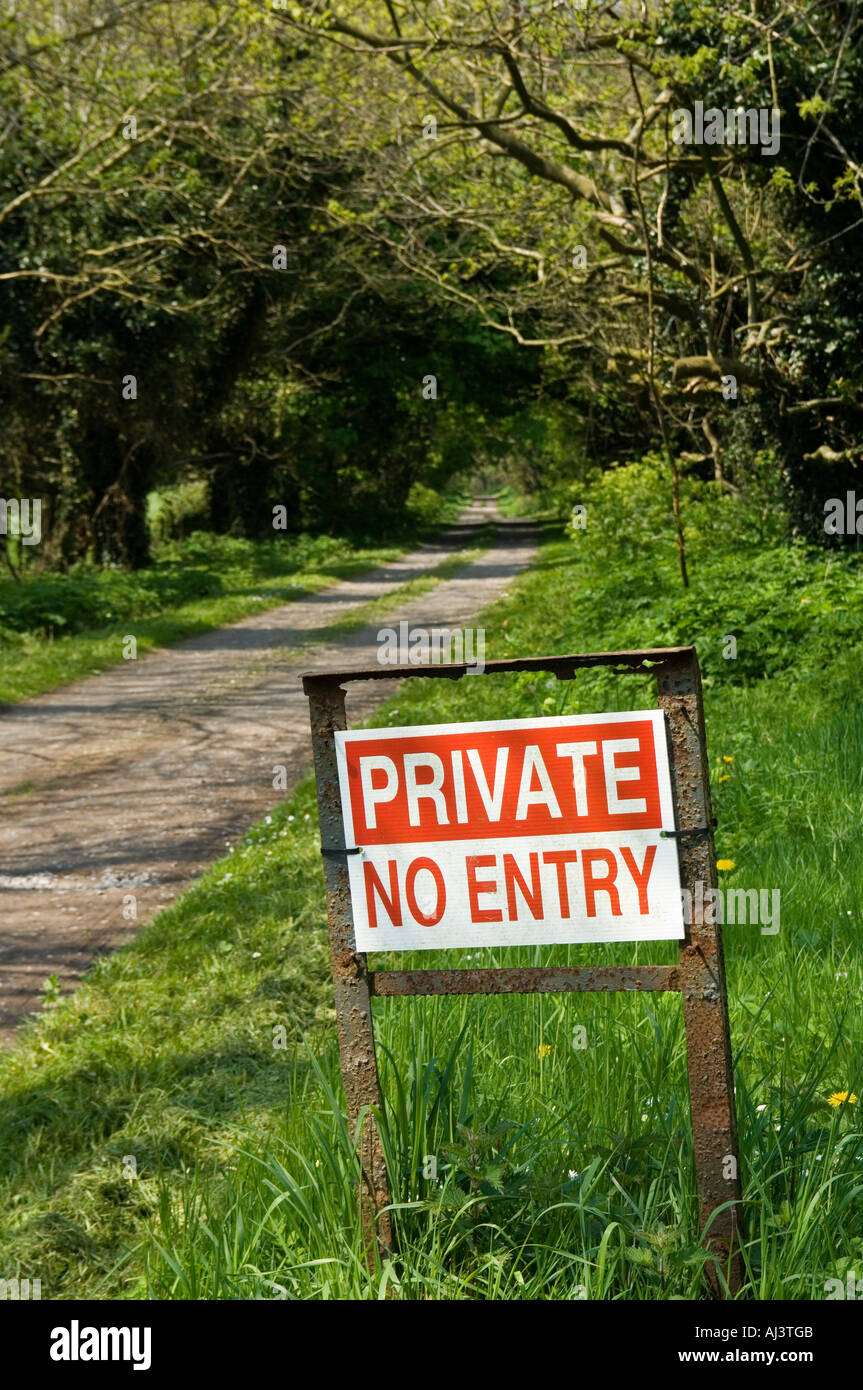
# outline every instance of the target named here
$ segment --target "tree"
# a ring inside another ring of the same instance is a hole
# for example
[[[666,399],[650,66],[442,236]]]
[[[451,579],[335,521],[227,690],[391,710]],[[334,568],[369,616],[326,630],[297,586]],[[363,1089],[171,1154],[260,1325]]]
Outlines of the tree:
[[[525,344],[551,344],[567,356],[578,373],[602,373],[617,407],[621,383],[642,415],[649,404],[676,483],[681,464],[702,467],[733,492],[746,485],[746,469],[734,440],[740,405],[757,402],[767,432],[809,512],[820,482],[810,441],[829,427],[844,442],[843,463],[859,455],[859,354],[831,376],[823,354],[856,344],[860,320],[859,252],[848,255],[861,197],[859,90],[860,17],[857,9],[778,2],[765,10],[688,3],[664,5],[509,3],[493,8],[472,0],[369,0],[359,7],[310,1],[293,5],[281,19],[309,43],[330,42],[335,85],[363,91],[357,117],[372,153],[370,176],[382,189],[368,231],[454,302],[473,304],[491,326]],[[838,300],[847,284],[854,308],[838,340],[826,305],[809,315],[807,357],[817,360],[818,387],[801,369],[794,322],[797,303],[808,304],[831,263],[830,287]],[[691,130],[698,104],[708,123]],[[838,453],[821,445],[822,459]]]

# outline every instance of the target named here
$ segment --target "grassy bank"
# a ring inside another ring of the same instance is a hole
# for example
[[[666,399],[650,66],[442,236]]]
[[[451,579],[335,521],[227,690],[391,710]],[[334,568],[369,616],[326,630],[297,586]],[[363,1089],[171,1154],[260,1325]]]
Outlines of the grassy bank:
[[[695,1210],[680,1001],[673,997],[594,996],[384,1000],[375,1003],[400,1256],[367,1276],[356,1229],[351,1146],[342,1121],[315,808],[307,782],[124,951],[96,966],[76,996],[53,1007],[0,1064],[1,1274],[43,1278],[43,1298],[97,1297],[218,1298],[663,1298],[705,1292]],[[548,540],[537,563],[485,617],[488,656],[697,642],[705,674],[706,716],[724,886],[781,890],[781,928],[774,936],[748,924],[725,926],[747,1230],[747,1297],[821,1299],[826,1281],[863,1268],[863,1131],[862,1020],[863,865],[857,851],[863,794],[863,711],[854,643],[863,627],[863,571],[855,559],[783,544],[762,515],[694,488],[684,499],[694,583],[683,593],[655,476],[644,466],[614,472],[587,497],[587,529]],[[595,672],[568,683],[529,676],[414,682],[379,712],[376,723],[406,724],[648,706],[655,700],[651,679]],[[484,963],[646,963],[674,958],[673,944],[484,951]],[[399,964],[463,964],[474,952],[424,953]]]

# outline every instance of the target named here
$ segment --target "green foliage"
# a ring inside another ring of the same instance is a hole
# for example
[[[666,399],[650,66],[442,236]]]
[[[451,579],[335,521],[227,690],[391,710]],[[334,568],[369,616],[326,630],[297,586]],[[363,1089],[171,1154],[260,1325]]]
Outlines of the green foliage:
[[[170,488],[163,488],[150,493],[147,499],[147,525],[151,538],[157,542],[181,538],[192,531],[205,528],[209,514],[209,495],[206,480],[190,480]]]
[[[18,116],[0,145],[0,220],[9,268],[0,284],[0,494],[43,497],[46,529],[39,557],[9,547],[10,562],[63,568],[82,558],[145,569],[149,563],[147,497],[158,536],[202,526],[254,539],[267,536],[273,504],[285,505],[295,531],[396,537],[415,483],[442,493],[453,476],[505,467],[514,490],[546,499],[583,486],[590,470],[659,446],[655,401],[664,401],[672,452],[703,478],[718,469],[739,494],[757,487],[758,458],[772,453],[794,526],[823,545],[823,497],[859,483],[863,265],[857,234],[863,118],[860,16],[775,3],[759,29],[736,4],[680,0],[635,15],[538,3],[511,20],[523,90],[509,79],[498,34],[483,5],[464,0],[437,10],[405,0],[396,34],[383,0],[369,0],[357,22],[389,38],[361,55],[332,31],[342,9],[273,8],[227,0],[214,27],[206,7],[145,0],[93,27],[81,0],[30,0],[26,21],[15,10],[0,21],[0,99]],[[711,154],[669,143],[671,111],[694,103],[781,109],[781,148],[770,156],[742,142]],[[711,353],[741,365],[740,397],[732,406],[705,360]],[[520,143],[502,146],[481,118],[499,99],[502,124]],[[401,45],[430,42],[419,65],[390,62]],[[437,110],[443,139],[422,135],[430,110]],[[518,106],[518,90],[544,94],[535,108]],[[421,382],[436,375],[439,398],[423,399]],[[138,378],[135,398],[122,394],[129,374]]]
[[[406,514],[413,523],[422,527],[431,528],[440,523],[445,513],[445,503],[441,495],[432,488],[418,482],[413,484],[405,503]]]
[[[584,530],[571,522],[569,532],[576,555],[587,576],[583,592],[594,601],[597,613],[618,612],[626,615],[618,626],[623,647],[697,645],[706,681],[745,683],[797,667],[816,673],[837,651],[852,645],[863,626],[863,555],[828,555],[800,538],[787,543],[788,519],[770,503],[770,460],[756,461],[754,477],[763,476],[768,501],[753,488],[753,501],[738,502],[711,483],[684,480],[681,506],[692,563],[690,588],[684,590],[674,583],[676,568],[667,471],[655,455],[636,463],[611,468],[578,493],[586,512]],[[736,641],[736,655],[728,656],[730,637]]]
[[[352,191],[364,179],[364,157],[350,147],[353,116],[339,117],[314,95],[324,72],[318,52],[292,42],[274,13],[239,0],[226,3],[215,26],[204,7],[149,0],[94,28],[76,0],[58,6],[35,0],[25,27],[13,14],[0,21],[0,98],[19,114],[0,146],[0,221],[10,270],[0,285],[0,401],[6,425],[0,447],[0,495],[43,499],[43,539],[36,555],[10,547],[11,563],[60,570],[81,560],[146,570],[151,542],[203,528],[257,540],[271,535],[273,505],[285,506],[291,531],[396,541],[415,525],[408,499],[415,482],[444,495],[450,475],[467,466],[482,434],[493,432],[481,417],[491,378],[512,382],[514,396],[532,370],[513,346],[480,331],[476,309],[452,310],[404,272],[395,253],[368,254]],[[441,400],[423,400],[420,384],[429,372],[441,379]],[[426,497],[422,521],[441,519]],[[288,262],[276,269],[276,247],[284,247]],[[75,51],[74,98],[68,57]],[[123,128],[134,113],[135,133]]]

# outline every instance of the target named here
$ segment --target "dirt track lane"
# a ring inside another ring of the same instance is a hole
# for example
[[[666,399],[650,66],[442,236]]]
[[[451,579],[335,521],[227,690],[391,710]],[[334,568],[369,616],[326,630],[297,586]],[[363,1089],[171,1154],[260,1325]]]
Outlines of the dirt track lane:
[[[477,529],[494,515],[487,504],[476,504],[435,544],[333,588],[145,656],[22,704],[0,708],[0,794],[29,783],[34,789],[4,797],[0,806],[0,1040],[13,1043],[15,1024],[37,1008],[45,977],[55,972],[65,990],[73,986],[95,956],[120,945],[286,794],[273,791],[273,764],[287,765],[289,789],[311,768],[308,705],[297,677],[301,670],[375,664],[379,628],[406,620],[417,626],[459,628],[469,623],[533,557],[536,535],[526,524],[499,519],[496,541],[480,558],[421,598],[400,605],[397,593],[384,618],[334,643],[315,639],[315,631],[428,570],[475,539]],[[391,682],[368,682],[348,686],[348,718],[355,723],[395,691]],[[136,894],[138,919],[129,923],[122,917],[123,895]]]

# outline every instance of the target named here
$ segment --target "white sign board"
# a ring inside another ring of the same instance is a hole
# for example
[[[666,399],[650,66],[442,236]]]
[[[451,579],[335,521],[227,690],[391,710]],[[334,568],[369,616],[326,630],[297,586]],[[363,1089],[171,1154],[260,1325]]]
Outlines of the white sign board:
[[[659,832],[675,828],[664,718],[661,710],[335,732],[346,846],[360,851],[347,855],[357,950],[371,951],[684,938],[677,844]]]

